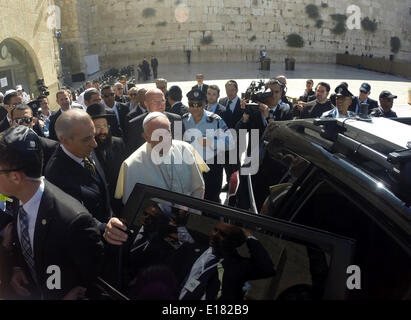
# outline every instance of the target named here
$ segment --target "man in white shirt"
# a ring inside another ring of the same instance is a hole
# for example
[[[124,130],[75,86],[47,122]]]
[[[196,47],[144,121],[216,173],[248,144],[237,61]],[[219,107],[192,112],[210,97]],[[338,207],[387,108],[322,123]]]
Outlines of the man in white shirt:
[[[171,131],[170,122],[165,114],[158,112],[153,112],[148,114],[143,123],[144,131],[143,135],[146,142],[127,159],[124,161],[120,170],[115,197],[119,199],[122,198],[125,205],[136,183],[140,183],[153,186],[203,199],[204,191],[204,182],[200,168],[204,171],[207,166],[191,146],[185,142],[171,139]],[[114,218],[108,223],[104,237],[108,243],[115,245],[121,245],[123,241],[127,241],[127,234],[120,230],[127,231],[126,226],[119,220]]]

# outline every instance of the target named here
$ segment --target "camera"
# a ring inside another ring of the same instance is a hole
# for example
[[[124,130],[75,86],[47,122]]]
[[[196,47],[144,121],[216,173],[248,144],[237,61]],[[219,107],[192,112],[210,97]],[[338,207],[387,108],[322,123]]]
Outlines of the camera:
[[[45,79],[41,78],[36,81],[36,84],[38,88],[38,90],[41,96],[42,95],[49,96],[50,92],[46,90],[49,88],[46,86],[45,85],[44,80]]]
[[[246,106],[246,108],[244,112],[248,114],[252,117],[254,115],[260,114],[259,107],[258,103],[266,103],[266,99],[272,96],[272,90],[266,90],[264,81],[261,80],[257,83],[256,81],[252,81],[245,93],[242,94],[242,98],[250,101]]]

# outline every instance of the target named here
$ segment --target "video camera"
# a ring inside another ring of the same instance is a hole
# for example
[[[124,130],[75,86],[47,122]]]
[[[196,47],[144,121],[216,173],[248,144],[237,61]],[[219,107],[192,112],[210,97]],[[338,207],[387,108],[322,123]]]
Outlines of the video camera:
[[[36,81],[36,84],[38,88],[38,90],[41,96],[42,95],[49,96],[50,92],[46,90],[49,88],[46,86],[45,85],[44,80],[45,79],[41,78]]]
[[[272,96],[272,94],[271,90],[266,91],[264,80],[260,80],[257,85],[257,81],[252,81],[250,85],[244,94],[242,94],[242,98],[250,101],[246,104],[246,108],[244,112],[250,115],[251,116],[256,113],[258,112],[259,114],[259,107],[258,103],[266,103],[266,99]]]

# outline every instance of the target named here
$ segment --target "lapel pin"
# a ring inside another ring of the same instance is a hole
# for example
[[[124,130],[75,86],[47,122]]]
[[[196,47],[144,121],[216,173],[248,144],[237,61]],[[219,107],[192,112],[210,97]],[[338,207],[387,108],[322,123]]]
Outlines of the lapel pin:
[[[200,249],[196,248],[195,251],[196,252],[200,252]]]
[[[47,223],[46,219],[42,219],[42,221],[41,222],[43,226],[47,224]]]

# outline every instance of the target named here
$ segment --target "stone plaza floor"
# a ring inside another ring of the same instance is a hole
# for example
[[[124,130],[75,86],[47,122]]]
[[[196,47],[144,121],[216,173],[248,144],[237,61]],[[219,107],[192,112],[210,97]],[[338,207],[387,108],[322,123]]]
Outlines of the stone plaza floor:
[[[286,71],[283,63],[271,63],[271,71],[258,71],[259,63],[242,63],[238,62],[226,63],[200,63],[164,65],[160,63],[158,71],[158,76],[168,80],[168,87],[175,85],[180,86],[183,92],[183,103],[187,104],[187,99],[184,95],[196,84],[195,76],[198,72],[204,74],[206,84],[215,84],[219,86],[221,91],[220,98],[225,96],[224,84],[228,79],[235,79],[239,84],[239,97],[241,92],[245,92],[251,81],[263,79],[265,80],[280,75],[284,75],[288,78],[287,88],[288,86],[287,96],[298,97],[303,94],[305,87],[305,81],[308,79],[313,79],[316,85],[319,81],[324,81],[329,83],[331,87],[331,94],[336,86],[344,80],[349,84],[349,90],[355,95],[359,95],[359,88],[362,82],[368,82],[371,86],[371,93],[370,97],[378,101],[379,93],[383,90],[388,90],[399,97],[394,102],[393,110],[400,116],[406,116],[411,117],[411,105],[408,104],[408,91],[411,87],[411,79],[338,65],[332,64],[300,64],[296,63],[295,71]],[[154,79],[150,81],[138,83],[137,86],[143,86],[149,88],[155,87]]]

